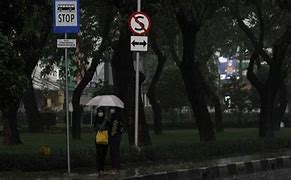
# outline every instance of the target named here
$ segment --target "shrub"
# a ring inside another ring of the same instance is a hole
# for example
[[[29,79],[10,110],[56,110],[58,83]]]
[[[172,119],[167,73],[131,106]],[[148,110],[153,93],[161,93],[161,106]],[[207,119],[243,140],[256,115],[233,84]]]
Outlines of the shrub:
[[[87,125],[91,123],[91,112],[84,111],[82,114],[82,123]],[[93,123],[94,121],[95,115],[93,111],[92,118]]]
[[[57,116],[55,112],[43,112],[42,111],[41,116],[43,120],[43,124],[46,129],[50,129],[51,127],[56,125],[56,118]]]
[[[159,162],[176,161],[194,161],[198,162],[200,161],[229,156],[258,153],[262,154],[265,152],[271,152],[273,151],[277,153],[278,150],[284,150],[291,147],[291,139],[281,138],[275,138],[273,139],[258,139],[222,140],[207,143],[203,142],[190,143],[186,142],[182,142],[160,145],[155,145],[143,147],[139,151],[134,148],[122,147],[121,150],[122,163],[128,164],[132,163]],[[52,147],[42,146],[34,151],[29,152],[25,154],[20,152],[18,153],[9,152],[0,154],[1,163],[0,164],[0,171],[17,170],[29,171],[42,170],[65,169],[67,164],[66,154],[66,150],[58,146]],[[89,145],[77,146],[72,146],[71,153],[71,164],[72,168],[83,167],[95,167],[95,146],[91,144]]]

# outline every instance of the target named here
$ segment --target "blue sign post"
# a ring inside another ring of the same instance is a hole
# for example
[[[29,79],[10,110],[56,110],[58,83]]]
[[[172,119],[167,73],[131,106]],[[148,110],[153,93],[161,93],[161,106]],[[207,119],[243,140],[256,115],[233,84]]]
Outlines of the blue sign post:
[[[80,29],[80,1],[78,0],[53,0],[53,32],[56,33],[65,33],[65,41],[67,38],[67,33],[78,33]],[[70,153],[69,132],[69,110],[68,83],[68,69],[67,52],[67,48],[65,48],[65,84],[66,113],[67,135],[66,133],[67,149],[67,162],[68,174],[70,174]]]
[[[80,29],[80,1],[78,0],[54,0],[53,3],[53,32],[56,33],[78,33]]]

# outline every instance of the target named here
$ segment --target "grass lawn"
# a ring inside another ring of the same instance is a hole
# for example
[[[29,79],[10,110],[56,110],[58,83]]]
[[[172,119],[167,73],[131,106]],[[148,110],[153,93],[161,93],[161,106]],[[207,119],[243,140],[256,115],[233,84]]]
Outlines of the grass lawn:
[[[225,129],[224,132],[216,134],[217,142],[203,143],[199,142],[198,130],[179,130],[163,131],[163,134],[158,136],[151,132],[152,146],[142,147],[140,152],[128,147],[127,135],[123,133],[121,148],[122,163],[126,164],[137,163],[150,164],[153,162],[159,162],[166,163],[170,161],[174,162],[183,161],[200,161],[223,157],[227,157],[239,155],[260,153],[261,154],[272,152],[284,151],[291,147],[291,129],[287,128],[283,129],[276,135],[276,139],[263,140],[258,138],[258,130],[254,128],[247,129]],[[11,146],[0,144],[0,171],[18,170],[25,171],[54,170],[66,168],[66,134],[46,133],[33,134],[29,133],[22,133],[21,138],[23,144]],[[82,133],[82,140],[70,140],[71,164],[72,168],[91,167],[95,167],[95,133]],[[45,146],[49,147],[50,151],[48,153],[47,148],[41,148]],[[0,141],[3,141],[3,137],[0,137]],[[109,162],[108,157],[106,162]]]
[[[0,153],[19,153],[23,154],[28,153],[37,153],[40,148],[44,146],[48,146],[53,150],[60,151],[58,150],[65,151],[66,149],[66,134],[60,134],[40,133],[38,134],[25,133],[21,135],[21,139],[23,143],[22,145],[7,146],[0,143]],[[192,144],[199,141],[199,136],[197,130],[172,130],[170,131],[163,131],[163,134],[158,136],[151,132],[151,138],[153,146],[164,146],[177,143]],[[218,141],[236,140],[253,139],[258,139],[258,130],[254,128],[249,128],[245,129],[225,129],[225,131],[221,133],[217,133],[216,136]],[[81,140],[70,140],[71,151],[82,149],[94,149],[94,137],[95,133],[82,133],[82,137]],[[280,132],[276,134],[276,137],[281,137],[291,139],[291,128],[285,128],[280,130]],[[122,141],[122,147],[125,148],[128,146],[128,143],[126,134],[123,134]],[[3,141],[3,137],[0,137],[0,141]]]

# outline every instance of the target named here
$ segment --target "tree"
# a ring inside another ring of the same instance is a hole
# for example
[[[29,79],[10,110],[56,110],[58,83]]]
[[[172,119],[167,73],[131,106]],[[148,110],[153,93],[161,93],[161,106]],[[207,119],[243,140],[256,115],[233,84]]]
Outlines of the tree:
[[[253,93],[250,88],[249,90],[248,87],[248,83],[244,81],[241,79],[237,79],[237,76],[234,76],[223,85],[223,94],[230,98],[225,102],[226,106],[226,108],[236,115],[236,119],[239,126],[241,127],[245,126],[242,118],[243,116],[243,112],[248,112],[254,109],[253,102],[251,98],[251,93]]]
[[[91,54],[93,57],[89,68],[85,70],[84,74],[80,73],[83,76],[80,82],[77,86],[73,92],[72,105],[73,103],[73,110],[72,133],[72,137],[75,139],[81,139],[81,123],[82,107],[80,104],[80,98],[84,89],[86,88],[87,84],[91,81],[93,77],[97,67],[100,63],[103,56],[104,51],[108,48],[109,44],[109,36],[111,24],[113,20],[113,16],[114,12],[110,3],[105,5],[105,8],[99,12],[99,16],[97,17],[92,14],[92,9],[91,3],[84,7],[89,9],[85,9],[83,17],[88,17],[92,20],[84,24],[84,28],[82,34],[83,38],[94,42],[94,35],[96,39],[96,34],[92,35],[88,33],[92,33],[92,28],[94,31],[96,22],[100,23],[99,31],[101,31],[99,39],[102,41],[97,51],[94,51],[94,46],[90,46],[91,51],[87,49],[86,51],[84,50],[85,57],[82,61],[87,61]],[[101,16],[104,12],[105,16]],[[97,19],[101,17],[101,20]]]
[[[132,145],[134,144],[134,127],[135,113],[134,109],[135,101],[135,74],[133,62],[133,54],[130,50],[129,44],[130,40],[130,34],[127,25],[126,21],[129,16],[133,11],[136,4],[132,2],[128,1],[113,1],[118,10],[119,15],[117,20],[119,24],[117,25],[118,29],[118,40],[114,42],[112,47],[114,51],[111,62],[113,77],[114,87],[114,91],[119,98],[124,102],[125,106],[125,118],[126,116],[125,124],[128,135],[129,144]],[[145,115],[144,109],[144,105],[141,98],[141,94],[139,94],[139,127],[138,131],[139,137],[139,145],[150,145],[151,141],[146,120]],[[140,88],[145,78],[144,74],[140,72]]]
[[[158,63],[157,67],[150,84],[147,92],[147,96],[149,99],[151,106],[152,106],[154,123],[154,133],[158,135],[162,133],[162,120],[160,103],[157,101],[156,92],[155,94],[156,86],[159,80],[165,63],[167,58],[166,57],[161,50],[158,44],[156,34],[152,32],[150,38],[151,46],[156,55],[158,59]]]
[[[93,77],[97,67],[105,58],[104,54],[108,51],[110,45],[109,38],[111,31],[111,27],[114,14],[112,7],[112,3],[100,1],[81,1],[81,29],[79,35],[68,35],[77,39],[77,46],[76,51],[68,51],[68,58],[74,60],[69,67],[68,77],[78,77],[80,80],[73,91],[72,102],[73,107],[72,130],[72,137],[75,139],[81,139],[81,119],[83,110],[83,106],[80,103],[80,98],[84,89],[85,89]],[[63,58],[63,52],[50,43],[50,45],[46,47],[41,63],[44,68],[41,75],[45,76],[53,72],[55,64],[61,69],[60,74],[64,79],[64,63],[58,60]],[[54,35],[49,38],[49,42],[55,42],[58,35]]]
[[[27,86],[27,78],[24,73],[24,68],[22,59],[16,55],[15,51],[11,45],[10,41],[7,36],[4,36],[0,30],[0,78],[1,91],[0,98],[0,110],[2,113],[3,128],[4,144],[12,145],[21,143],[21,142],[17,126],[16,112],[18,110],[13,108],[18,108],[19,99],[22,95],[23,91]]]
[[[114,52],[111,65],[112,65],[113,76],[114,86],[114,91],[121,99],[125,104],[125,115],[126,119],[125,123],[128,134],[129,142],[130,145],[133,145],[134,141],[134,114],[135,94],[135,80],[133,62],[133,58],[132,53],[129,48],[129,43],[130,35],[127,27],[122,26],[119,31],[120,31],[119,39],[117,43],[113,48]],[[140,145],[150,145],[151,142],[146,121],[145,120],[145,115],[143,106],[144,106],[141,100],[141,95],[139,94],[139,137],[139,141]],[[141,83],[145,80],[144,75],[140,72],[140,78],[139,87],[141,87]]]
[[[50,22],[51,10],[50,6],[49,1],[45,1],[39,4],[38,3],[34,4],[28,3],[22,10],[27,13],[24,20],[25,24],[24,31],[22,30],[20,37],[21,39],[19,43],[19,50],[25,62],[25,71],[26,75],[29,80],[29,85],[27,89],[24,93],[22,99],[26,112],[27,116],[29,131],[32,132],[40,132],[44,130],[42,120],[36,103],[32,80],[32,73],[34,69],[38,63],[42,55],[42,51],[46,44],[48,36],[50,32]]]
[[[287,74],[286,59],[286,54],[288,47],[291,42],[291,31],[290,26],[287,26],[289,21],[282,21],[282,17],[290,20],[288,14],[278,7],[277,4],[272,2],[259,0],[252,2],[247,1],[245,5],[247,8],[242,11],[242,2],[237,0],[232,3],[231,9],[233,14],[237,21],[238,25],[252,43],[253,51],[250,58],[250,62],[248,67],[247,76],[252,85],[257,89],[261,101],[259,123],[259,137],[274,137],[274,126],[273,117],[275,108],[274,104],[278,91],[283,85]],[[262,62],[268,63],[268,72],[267,77],[263,80],[258,78],[255,73],[255,65],[259,72]],[[273,39],[277,39],[275,41],[271,41],[266,37],[271,34]],[[267,48],[270,48],[271,45],[272,47],[271,53],[267,52]],[[246,16],[241,15],[244,12]],[[245,23],[249,21],[249,24]],[[258,32],[256,35],[255,31]]]
[[[24,61],[25,66],[25,73],[29,81],[29,85],[24,94],[23,99],[27,115],[28,122],[30,131],[35,132],[42,131],[43,129],[37,106],[35,101],[34,92],[32,85],[32,80],[31,76],[32,72],[41,56],[41,52],[46,43],[46,39],[50,31],[50,13],[51,9],[50,6],[49,1],[30,2],[18,0],[19,1],[4,1],[2,6],[1,15],[2,20],[3,32],[6,36],[10,37],[11,43],[13,43],[13,47],[20,56]]]
[[[49,26],[50,22],[48,18],[50,13],[49,1],[30,2],[18,0],[20,1],[1,1],[0,8],[1,6],[0,23],[2,33],[8,39],[12,49],[11,53],[15,53],[15,55],[9,57],[23,60],[24,68],[18,73],[25,73],[27,81],[31,81],[31,73],[37,63],[40,56],[40,53],[46,41],[46,38],[50,30]],[[3,115],[6,120],[3,127],[13,135],[10,136],[17,137],[9,140],[8,144],[16,144],[21,142],[17,130],[16,116],[21,97],[23,93],[16,94],[18,95],[8,96],[12,98],[8,104]],[[42,129],[41,123],[39,123],[39,119],[33,118],[38,116],[30,116],[29,120],[30,130],[32,130],[32,123],[37,130]],[[26,112],[33,114],[32,109],[36,110],[35,101],[30,101],[31,108]],[[8,83],[6,84],[1,85],[9,89],[11,84]],[[11,66],[16,68],[15,71],[20,70],[15,66]],[[10,60],[11,64],[17,61]]]
[[[164,69],[164,70],[161,75],[160,80],[157,84],[156,92],[159,96],[158,95],[157,99],[160,103],[162,108],[163,109],[167,111],[173,109],[180,108],[183,106],[188,106],[189,102],[187,98],[186,91],[185,87],[183,83],[182,78],[179,71],[175,65],[168,63]]]
[[[183,53],[181,61],[175,50],[175,46],[170,47],[170,50],[172,57],[175,61],[181,73],[186,89],[187,94],[192,107],[199,132],[200,140],[203,141],[211,141],[215,140],[215,135],[212,121],[209,112],[207,108],[207,92],[204,90],[208,87],[201,72],[201,68],[200,63],[196,58],[195,54],[197,39],[197,35],[199,31],[202,26],[212,15],[216,8],[216,2],[202,1],[196,1],[185,1],[177,3],[172,1],[166,1],[164,6],[169,7],[171,13],[176,17],[177,23],[181,33],[182,37],[182,46],[183,48],[182,55]],[[175,40],[168,43],[171,45],[175,44]],[[173,39],[173,35],[168,37]]]

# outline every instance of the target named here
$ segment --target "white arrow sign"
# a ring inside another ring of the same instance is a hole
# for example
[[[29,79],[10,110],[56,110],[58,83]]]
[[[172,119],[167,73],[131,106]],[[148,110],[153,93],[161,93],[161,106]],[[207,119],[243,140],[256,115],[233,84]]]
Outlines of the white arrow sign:
[[[148,37],[146,36],[131,36],[131,42],[130,40],[131,47],[131,51],[147,51],[148,49]]]

